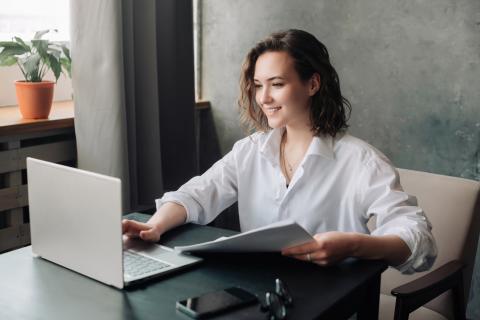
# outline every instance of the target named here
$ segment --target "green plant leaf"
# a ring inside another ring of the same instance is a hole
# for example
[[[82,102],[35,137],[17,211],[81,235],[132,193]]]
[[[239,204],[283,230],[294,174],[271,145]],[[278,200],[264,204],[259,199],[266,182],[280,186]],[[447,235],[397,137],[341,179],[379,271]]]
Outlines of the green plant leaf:
[[[71,62],[70,50],[69,49],[66,45],[62,45],[61,48],[62,46],[62,50],[67,59]]]
[[[48,30],[45,30],[37,31],[34,36],[33,40],[37,40],[41,39],[42,36],[50,31],[51,30],[46,29]]]
[[[13,65],[17,62],[17,58],[13,56],[7,56],[3,58],[1,56],[0,59],[0,66],[9,66]]]
[[[54,74],[56,81],[57,81],[61,73],[61,65],[59,61],[56,57],[51,54],[48,55],[49,61],[49,66],[52,70]]]
[[[3,47],[3,49],[0,53],[0,65],[4,66],[5,65],[11,65],[12,58],[13,60],[14,58],[16,62],[17,57],[27,52],[22,47],[18,45],[15,47]]]
[[[15,41],[20,45],[27,51],[30,51],[30,46],[25,43],[22,39],[18,37],[14,37]]]
[[[40,62],[41,56],[37,53],[34,54],[29,56],[23,59],[20,59],[20,63],[22,64],[26,74],[39,74]]]
[[[13,41],[0,41],[0,48],[17,47],[19,44]]]
[[[40,67],[38,75],[39,78],[42,79],[47,70],[50,68],[50,62],[49,55],[47,51],[49,42],[47,41],[49,40],[32,40],[32,46],[33,46],[40,57],[40,59],[46,67]]]
[[[71,60],[70,60],[67,58],[61,58],[60,61],[61,64],[64,69],[67,73],[68,77],[72,78],[71,77]]]
[[[6,51],[10,53],[8,54],[15,54],[13,55],[22,54],[29,51],[30,50],[26,49],[21,45],[15,42],[0,42],[0,49],[2,49],[1,53]]]
[[[61,55],[62,55],[62,51],[58,49],[50,47],[47,48],[47,53],[51,54],[55,56],[57,60],[60,59]]]
[[[32,47],[36,49],[39,52],[41,56],[46,56],[47,54],[48,44],[48,40],[32,40]]]

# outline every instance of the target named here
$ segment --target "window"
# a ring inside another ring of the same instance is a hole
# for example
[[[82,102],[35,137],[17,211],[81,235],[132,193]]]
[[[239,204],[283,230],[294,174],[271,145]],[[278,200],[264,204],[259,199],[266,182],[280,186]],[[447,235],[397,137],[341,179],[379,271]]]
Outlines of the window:
[[[62,41],[68,41],[70,37],[69,22],[69,0],[18,0],[14,1],[8,0],[0,0],[0,7],[2,8],[0,14],[0,40],[11,40],[13,36],[19,36],[26,40],[30,40],[33,36],[35,31],[49,29],[57,29],[59,33],[49,33],[47,37],[51,40]]]

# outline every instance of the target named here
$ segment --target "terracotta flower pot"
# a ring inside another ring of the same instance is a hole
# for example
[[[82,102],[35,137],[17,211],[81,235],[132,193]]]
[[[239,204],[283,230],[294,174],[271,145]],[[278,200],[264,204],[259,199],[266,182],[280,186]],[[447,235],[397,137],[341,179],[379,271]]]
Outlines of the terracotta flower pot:
[[[15,81],[17,99],[21,114],[26,119],[43,119],[48,118],[51,108],[53,99],[54,85],[53,81],[32,82],[20,81]]]

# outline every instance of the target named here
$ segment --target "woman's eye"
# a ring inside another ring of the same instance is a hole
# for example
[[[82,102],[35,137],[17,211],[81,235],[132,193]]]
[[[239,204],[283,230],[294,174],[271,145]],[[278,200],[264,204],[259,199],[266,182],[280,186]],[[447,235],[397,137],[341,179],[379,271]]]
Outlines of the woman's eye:
[[[281,83],[273,83],[272,85],[275,87],[281,87],[285,84]]]
[[[257,89],[261,88],[262,86],[260,84],[256,84],[253,86]]]

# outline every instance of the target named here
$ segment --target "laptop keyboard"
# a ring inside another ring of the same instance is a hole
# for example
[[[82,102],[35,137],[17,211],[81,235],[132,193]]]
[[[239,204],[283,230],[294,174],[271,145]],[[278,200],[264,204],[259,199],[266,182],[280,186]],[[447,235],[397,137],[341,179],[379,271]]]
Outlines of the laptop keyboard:
[[[135,277],[150,273],[155,272],[170,266],[169,264],[158,261],[130,251],[123,251],[124,262],[124,273],[130,276]]]

